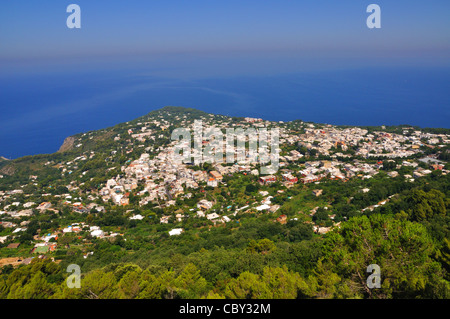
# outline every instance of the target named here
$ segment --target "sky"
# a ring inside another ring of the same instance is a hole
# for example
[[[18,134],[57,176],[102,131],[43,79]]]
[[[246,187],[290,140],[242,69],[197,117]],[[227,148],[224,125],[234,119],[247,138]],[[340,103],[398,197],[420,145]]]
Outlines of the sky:
[[[45,0],[35,1],[15,0],[2,3],[0,13],[0,69],[4,74],[26,72],[51,68],[55,69],[117,67],[144,64],[154,68],[171,66],[179,71],[184,67],[200,69],[207,72],[263,72],[288,71],[292,69],[373,66],[380,64],[409,64],[448,66],[450,54],[450,2],[446,0],[395,0],[309,0],[305,1],[297,0],[206,0],[141,0],[125,1],[81,0],[63,1]],[[369,29],[366,24],[367,14],[366,9],[371,2],[381,6],[381,29]],[[67,14],[66,9],[73,2],[81,7],[81,29],[69,29],[66,25]]]

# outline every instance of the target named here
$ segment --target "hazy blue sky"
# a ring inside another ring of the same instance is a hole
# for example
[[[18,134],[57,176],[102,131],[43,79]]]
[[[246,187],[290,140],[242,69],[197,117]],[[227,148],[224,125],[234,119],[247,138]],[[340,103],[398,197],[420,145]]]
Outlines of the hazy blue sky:
[[[34,1],[16,0],[2,2],[0,13],[0,67],[6,70],[18,71],[20,66],[27,70],[44,65],[76,65],[80,63],[90,63],[110,67],[112,62],[117,66],[138,62],[146,63],[150,66],[171,66],[179,69],[185,66],[201,65],[204,69],[213,68],[220,64],[224,71],[233,68],[267,68],[268,72],[281,71],[304,67],[349,66],[406,63],[419,64],[448,65],[450,54],[450,0],[407,0],[309,0],[305,1],[269,0],[164,0],[103,1],[97,0],[46,0]],[[382,10],[382,29],[371,30],[366,27],[366,7],[372,3],[379,4]],[[68,29],[66,25],[66,8],[71,2],[81,6],[82,29]]]

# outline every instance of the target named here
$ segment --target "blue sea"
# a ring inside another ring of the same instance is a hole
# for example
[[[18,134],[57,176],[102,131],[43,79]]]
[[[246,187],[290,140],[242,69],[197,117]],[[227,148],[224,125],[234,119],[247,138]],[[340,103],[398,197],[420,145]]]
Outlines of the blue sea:
[[[390,68],[298,72],[273,75],[181,77],[169,76],[157,76],[134,70],[53,72],[21,73],[0,77],[0,155],[10,158],[57,151],[66,137],[74,134],[103,128],[131,120],[168,105],[190,107],[213,113],[235,116],[259,117],[270,120],[285,121],[300,119],[306,121],[343,125],[388,125],[407,124],[425,127],[450,127],[450,69],[424,68]]]

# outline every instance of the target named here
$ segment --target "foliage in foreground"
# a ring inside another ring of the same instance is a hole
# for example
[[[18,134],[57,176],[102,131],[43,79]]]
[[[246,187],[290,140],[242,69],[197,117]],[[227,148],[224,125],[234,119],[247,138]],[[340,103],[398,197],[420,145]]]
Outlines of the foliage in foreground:
[[[224,276],[208,277],[209,270],[214,268],[216,261],[210,260],[209,264],[190,262],[179,267],[166,269],[155,267],[144,268],[132,263],[112,264],[100,269],[96,269],[82,275],[81,288],[68,288],[66,284],[67,273],[63,267],[48,260],[35,260],[31,264],[14,269],[4,269],[0,279],[0,298],[28,299],[33,298],[74,298],[78,299],[91,298],[150,298],[154,299],[193,298],[266,299],[279,298],[287,299],[296,298],[450,298],[450,283],[445,279],[445,259],[438,260],[437,256],[441,255],[448,259],[448,247],[441,252],[435,245],[432,238],[423,224],[387,215],[376,215],[355,217],[343,224],[341,228],[328,234],[318,247],[321,257],[303,275],[298,272],[290,270],[284,265],[267,265],[256,271],[247,270],[233,276],[227,269],[219,269],[219,274],[223,272]],[[264,263],[268,261],[278,248],[268,240],[263,240],[258,243],[254,243],[244,250],[248,253],[262,255]],[[366,272],[368,264],[378,264],[381,269],[381,289],[368,289],[366,283],[368,273]],[[209,255],[209,251],[203,250],[199,254]],[[293,262],[304,263],[299,258]],[[255,249],[255,247],[265,247],[268,249]],[[232,267],[233,262],[229,262],[227,267]],[[222,259],[221,265],[227,265]]]

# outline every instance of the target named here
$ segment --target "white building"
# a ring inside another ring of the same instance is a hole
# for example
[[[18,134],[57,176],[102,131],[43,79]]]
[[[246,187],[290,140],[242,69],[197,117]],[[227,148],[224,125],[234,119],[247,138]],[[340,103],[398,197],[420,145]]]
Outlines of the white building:
[[[96,237],[100,237],[104,236],[104,232],[100,229],[95,230],[91,231],[91,236]]]
[[[257,207],[256,206],[256,210],[260,211],[265,210],[266,210],[270,209],[270,206],[266,204],[262,204],[264,205],[261,205]]]
[[[226,223],[231,221],[231,219],[227,216],[223,216],[222,220]]]
[[[210,214],[209,214],[206,216],[208,220],[212,220],[220,217],[221,216],[216,213],[212,213]]]
[[[184,230],[181,228],[174,228],[176,229],[171,229],[173,230],[169,231],[169,235],[171,236],[176,235],[180,235]]]

